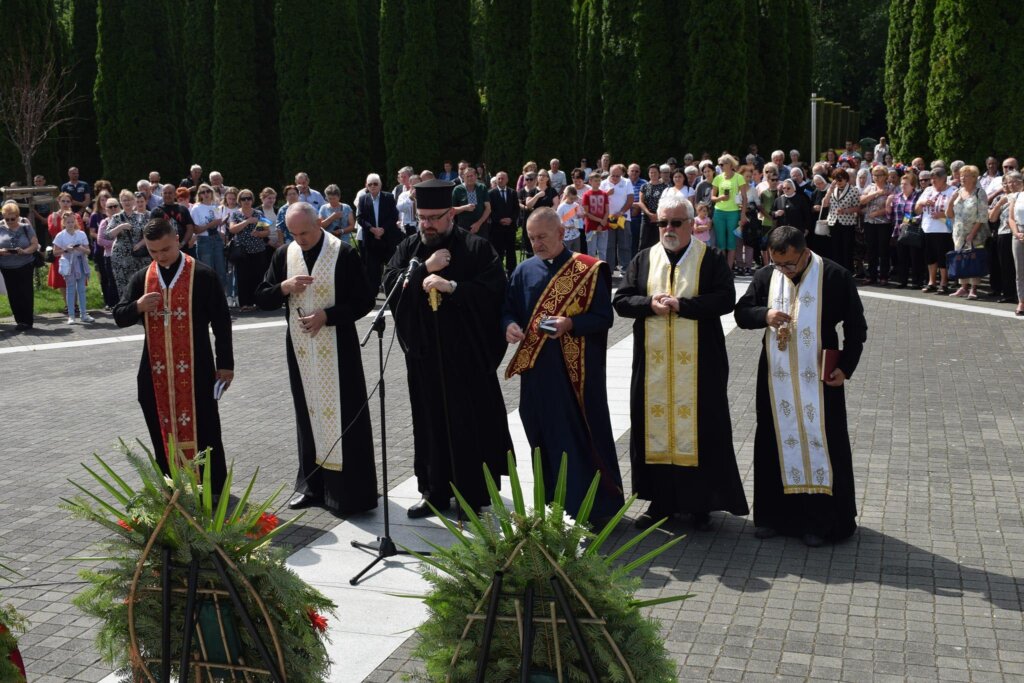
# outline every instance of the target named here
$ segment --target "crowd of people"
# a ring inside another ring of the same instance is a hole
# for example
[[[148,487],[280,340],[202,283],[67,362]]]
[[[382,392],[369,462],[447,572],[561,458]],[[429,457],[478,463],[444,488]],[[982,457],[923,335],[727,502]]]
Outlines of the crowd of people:
[[[742,160],[729,153],[648,164],[645,177],[640,164],[617,164],[605,153],[593,169],[585,157],[567,173],[556,158],[544,169],[534,162],[525,163],[514,184],[507,170],[490,175],[485,164],[445,162],[436,178],[455,181],[453,212],[456,226],[489,239],[509,276],[519,260],[533,254],[524,229],[532,213],[543,207],[557,210],[571,250],[596,256],[621,274],[634,254],[658,240],[653,224],[660,199],[676,192],[695,206],[695,237],[723,251],[735,275],[750,275],[769,261],[765,246],[774,225],[791,225],[803,231],[812,250],[851,271],[864,285],[909,288],[972,300],[984,296],[1015,305],[1018,314],[1024,315],[1024,203],[1016,200],[1024,184],[1016,158],[986,158],[983,170],[960,161],[895,161],[883,136],[873,149],[861,151],[853,140],[842,150],[828,149],[821,160],[805,165],[798,150],[772,152],[766,162],[753,144]],[[229,305],[244,313],[256,310],[255,293],[276,248],[292,241],[284,218],[287,207],[305,201],[317,210],[321,227],[358,249],[372,290],[380,288],[382,270],[403,237],[416,231],[414,185],[435,178],[433,171],[402,167],[391,190],[372,172],[349,204],[342,201],[348,193],[333,183],[319,193],[301,171],[281,192],[266,186],[260,192],[228,185],[221,173],[194,165],[178,184],[162,183],[159,171],[116,193],[108,180],[87,184],[73,166],[54,205],[46,201],[20,207],[20,218],[0,227],[0,267],[18,330],[31,328],[33,316],[31,274],[38,261],[34,252],[47,253],[49,286],[63,292],[69,324],[94,322],[84,305],[83,285],[92,274],[99,279],[105,309],[113,309],[132,274],[150,262],[141,234],[150,219],[166,217],[177,230],[183,249],[214,269],[223,284]],[[986,250],[989,292],[981,292],[979,276],[950,283],[945,262],[949,252],[973,247]],[[34,185],[45,186],[45,177],[36,176]]]

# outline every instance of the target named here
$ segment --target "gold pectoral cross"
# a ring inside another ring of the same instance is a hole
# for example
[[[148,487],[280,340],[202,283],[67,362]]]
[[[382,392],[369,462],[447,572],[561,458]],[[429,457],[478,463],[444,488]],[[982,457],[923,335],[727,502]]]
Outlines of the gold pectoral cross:
[[[783,352],[786,351],[790,337],[789,323],[784,323],[777,329],[777,344],[778,350]]]

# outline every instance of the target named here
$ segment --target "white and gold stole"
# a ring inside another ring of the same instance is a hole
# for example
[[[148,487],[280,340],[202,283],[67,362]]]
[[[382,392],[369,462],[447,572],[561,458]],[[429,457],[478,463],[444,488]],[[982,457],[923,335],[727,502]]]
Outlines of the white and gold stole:
[[[650,316],[645,321],[645,463],[694,467],[698,466],[697,389],[698,323],[672,313],[667,316]],[[707,248],[701,240],[691,239],[689,246],[674,269],[660,243],[650,249],[650,266],[647,281],[647,294],[668,293],[681,299],[689,299],[699,294],[699,272]]]
[[[821,256],[813,254],[798,286],[778,270],[773,271],[769,291],[770,307],[790,314],[789,338],[783,351],[779,349],[778,330],[770,327],[766,331],[765,343],[770,392],[784,493],[832,493],[832,471],[824,425],[823,388],[818,369],[821,355],[821,324],[823,269]]]
[[[341,241],[325,231],[323,245],[311,273],[307,267],[300,246],[294,242],[287,247],[287,277],[311,275],[314,279],[313,284],[302,293],[290,294],[288,329],[303,386],[315,444],[317,464],[327,470],[342,471],[340,440],[342,429],[341,420],[337,336],[332,328],[323,327],[315,337],[301,331],[298,309],[302,308],[307,315],[317,310],[330,308],[336,303],[335,272]]]

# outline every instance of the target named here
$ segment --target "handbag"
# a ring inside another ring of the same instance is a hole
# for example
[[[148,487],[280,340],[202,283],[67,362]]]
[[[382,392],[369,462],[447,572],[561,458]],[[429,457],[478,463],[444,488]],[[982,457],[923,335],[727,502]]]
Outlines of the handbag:
[[[41,268],[45,266],[47,262],[38,248],[34,253],[33,251],[33,259],[32,264],[34,268]],[[24,224],[21,226],[29,242],[29,246],[31,246],[31,237],[29,237],[27,229]],[[52,261],[52,247],[48,247],[47,250],[51,257],[51,263]]]
[[[830,237],[830,228],[827,219],[822,219],[824,208],[824,204],[822,203],[819,213],[819,218],[815,221],[814,232],[815,236]]]
[[[989,256],[987,250],[980,248],[966,247],[962,249],[951,251],[946,254],[946,261],[949,279],[982,277],[989,273]]]
[[[245,257],[245,252],[240,242],[233,236],[225,248],[225,255],[228,261],[234,264],[241,262]]]

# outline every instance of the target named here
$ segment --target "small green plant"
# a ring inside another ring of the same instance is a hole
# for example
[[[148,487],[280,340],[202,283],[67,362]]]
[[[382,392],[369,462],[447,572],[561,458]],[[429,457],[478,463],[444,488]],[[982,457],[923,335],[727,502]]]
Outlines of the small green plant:
[[[11,605],[4,605],[0,598],[0,681],[15,683],[23,683],[25,679],[20,668],[16,665],[13,655],[17,650],[18,640],[16,634],[26,632],[27,622]],[[9,581],[8,574],[21,576],[19,572],[0,562],[0,580]]]
[[[633,597],[640,581],[630,574],[682,540],[680,536],[623,565],[616,561],[659,528],[664,519],[605,556],[601,550],[635,499],[635,495],[595,534],[589,529],[589,517],[598,491],[599,475],[595,476],[575,521],[564,512],[567,464],[563,455],[552,503],[546,504],[539,450],[534,455],[533,508],[527,508],[513,456],[508,454],[513,509],[507,509],[490,472],[484,469],[493,509],[481,519],[456,490],[456,495],[471,534],[464,533],[447,518],[438,515],[456,540],[449,549],[425,540],[434,554],[420,557],[428,566],[424,574],[433,587],[425,599],[430,615],[418,630],[422,639],[414,654],[424,660],[429,681],[473,681],[484,629],[483,609],[495,572],[503,571],[502,597],[488,658],[486,681],[493,683],[520,681],[522,598],[529,584],[542,591],[552,576],[560,577],[575,615],[582,619],[582,633],[602,681],[675,682],[677,666],[668,655],[659,633],[658,621],[642,616],[640,608],[692,597],[684,594],[640,602]],[[578,651],[564,622],[552,629],[551,597],[542,599],[535,609],[536,636],[531,665],[539,677],[560,674],[560,681],[587,681]]]

